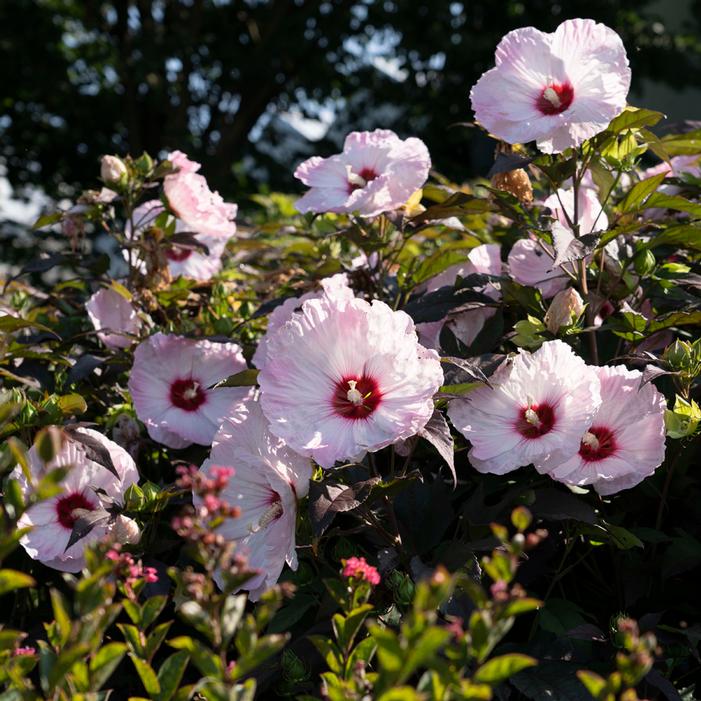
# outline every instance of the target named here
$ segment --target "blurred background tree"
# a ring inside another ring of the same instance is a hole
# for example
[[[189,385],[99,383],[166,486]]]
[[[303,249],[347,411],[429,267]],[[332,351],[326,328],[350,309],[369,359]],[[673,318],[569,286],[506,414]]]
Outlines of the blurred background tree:
[[[76,185],[93,182],[101,153],[161,153],[178,147],[204,163],[207,179],[225,195],[238,197],[262,186],[293,189],[292,168],[308,154],[333,152],[349,129],[390,127],[403,136],[415,134],[427,141],[437,169],[459,179],[482,171],[493,147],[477,130],[454,125],[472,120],[467,93],[478,76],[493,64],[494,47],[504,32],[529,24],[550,32],[565,18],[581,16],[603,21],[623,35],[635,76],[631,101],[668,109],[674,117],[699,118],[678,106],[683,87],[701,85],[700,1],[580,0],[565,2],[495,0],[455,2],[442,0],[121,0],[1,0],[0,5],[0,165],[17,195],[40,188],[52,197],[71,194]],[[663,85],[660,99],[670,105],[650,104],[650,80]]]

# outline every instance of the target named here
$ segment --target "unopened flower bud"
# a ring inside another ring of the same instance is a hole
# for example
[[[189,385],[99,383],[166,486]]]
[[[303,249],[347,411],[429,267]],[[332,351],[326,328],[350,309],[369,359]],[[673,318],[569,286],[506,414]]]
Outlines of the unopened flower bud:
[[[585,306],[581,297],[577,291],[573,288],[569,288],[556,294],[552,301],[550,306],[544,317],[544,322],[547,329],[553,334],[557,334],[560,329],[565,326],[569,326],[577,321],[582,314]]]
[[[123,515],[119,515],[116,519],[112,530],[112,534],[116,542],[123,544],[136,544],[140,541],[141,533],[137,523],[132,519]]]
[[[100,174],[102,181],[109,185],[121,185],[126,182],[128,175],[127,167],[123,161],[116,156],[110,155],[104,155],[101,160],[101,167]]]
[[[530,179],[526,171],[521,168],[497,174],[492,177],[491,183],[493,188],[512,194],[524,204],[531,204],[533,201],[533,191]]]

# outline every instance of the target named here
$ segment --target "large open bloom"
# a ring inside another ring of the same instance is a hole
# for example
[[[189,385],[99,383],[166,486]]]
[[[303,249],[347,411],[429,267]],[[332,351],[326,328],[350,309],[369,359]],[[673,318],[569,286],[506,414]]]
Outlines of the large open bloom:
[[[199,248],[180,246],[176,244],[171,244],[165,247],[164,254],[167,261],[170,274],[175,278],[180,276],[206,282],[221,270],[221,258],[226,246],[226,238],[207,235],[194,231],[182,220],[175,218],[175,231],[193,233],[195,240],[205,245],[207,250]],[[127,222],[126,233],[129,239],[137,238],[154,223],[158,216],[166,211],[160,200],[148,200],[135,209],[133,215],[134,229],[136,235],[132,234],[132,227],[131,222]],[[132,263],[142,274],[147,272],[146,264],[143,260],[132,253]],[[129,259],[129,251],[125,249],[124,254],[125,259]]]
[[[395,133],[389,130],[378,129],[371,132],[352,132],[346,137],[342,153],[326,158],[315,156],[301,163],[293,175],[311,188],[295,205],[300,212],[313,212],[358,213],[362,216],[368,217],[395,210],[404,205],[411,195],[425,184],[431,164],[429,153],[424,143],[418,138],[399,139]]]
[[[322,467],[332,467],[337,460],[356,458],[365,451],[376,451],[398,440],[412,436],[426,424],[433,411],[433,396],[442,383],[443,375],[438,354],[419,345],[412,320],[406,313],[394,311],[383,302],[323,297],[304,302],[301,311],[275,332],[268,341],[267,362],[259,374],[262,410],[271,423],[271,431],[287,442],[294,450],[313,457]]]
[[[133,343],[134,337],[140,330],[141,322],[133,305],[116,290],[109,288],[104,288],[93,294],[86,303],[86,310],[100,340],[109,348],[127,348]]]
[[[516,241],[510,252],[507,260],[508,270],[515,281],[523,285],[536,287],[546,299],[554,296],[560,291],[567,287],[569,279],[566,273],[559,267],[553,267],[555,256],[552,247],[534,238],[526,238]],[[568,231],[556,221],[554,227],[559,226],[564,233]]]
[[[622,366],[594,367],[600,381],[601,403],[590,425],[583,434],[576,451],[569,456],[553,455],[535,463],[536,468],[557,480],[574,485],[592,485],[599,494],[608,495],[635,486],[653,473],[664,460],[665,453],[664,398],[650,382],[640,388],[642,373],[637,370],[629,370]]]
[[[244,585],[255,602],[265,590],[276,583],[286,561],[293,570],[297,568],[297,557],[295,547],[295,532],[297,501],[307,494],[312,473],[312,461],[292,451],[282,440],[271,433],[258,401],[250,399],[234,406],[215,436],[210,457],[202,466],[202,471],[208,474],[216,467],[233,467],[235,472],[220,495],[222,499],[240,508],[240,517],[226,521],[218,532],[227,538],[238,542],[240,550],[248,556],[248,565],[259,573]]]
[[[82,510],[93,511],[102,507],[100,490],[104,490],[107,498],[120,503],[127,488],[138,481],[138,474],[133,458],[122,448],[96,431],[88,428],[77,428],[76,432],[97,443],[108,452],[119,479],[107,468],[91,459],[85,446],[77,439],[66,437],[59,452],[48,465],[40,458],[35,447],[31,448],[28,454],[28,464],[33,477],[39,479],[52,470],[60,467],[69,469],[61,484],[61,492],[55,496],[31,506],[18,521],[18,528],[33,528],[19,540],[29,556],[42,562],[48,566],[62,571],[77,572],[85,566],[84,549],[86,545],[103,537],[109,532],[118,537],[121,532],[108,522],[96,525],[88,535],[66,549],[74,525]],[[19,465],[10,476],[17,480],[24,495],[28,496],[32,489]]]
[[[602,131],[625,107],[631,76],[625,49],[618,34],[606,26],[587,19],[571,19],[560,24],[554,33],[544,33],[532,27],[517,29],[505,35],[496,49],[496,66],[484,74],[472,89],[470,96],[477,121],[486,129],[500,139],[509,143],[523,143],[536,140],[539,149],[547,153],[559,153],[571,147],[575,147]]]
[[[222,419],[226,416],[232,405],[246,397],[250,392],[249,388],[233,387],[210,388],[218,382],[247,368],[240,346],[234,343],[217,343],[206,340],[196,340],[174,335],[166,335],[159,332],[138,345],[134,354],[134,362],[128,384],[138,418],[145,424],[151,438],[173,448],[183,448],[193,443],[204,445],[210,444]]]
[[[563,342],[557,340],[544,343],[534,354],[522,351],[512,360],[505,361],[490,379],[492,385],[479,388],[463,398],[453,400],[449,407],[449,416],[453,424],[472,444],[469,456],[471,464],[480,472],[503,474],[550,456],[569,456],[577,451],[583,434],[589,428],[600,403],[599,381],[595,372]]]
[[[237,212],[237,204],[226,203],[218,193],[210,190],[205,178],[197,172],[201,165],[190,160],[182,153],[177,151],[170,154],[168,158],[180,170],[164,178],[164,192],[170,208],[186,226],[187,230],[226,241],[236,233],[235,219]]]
[[[319,283],[321,290],[308,292],[298,297],[292,297],[287,299],[273,310],[268,317],[268,321],[266,334],[262,337],[251,361],[257,368],[261,369],[267,361],[267,346],[269,338],[283,325],[292,318],[300,310],[303,303],[309,299],[316,299],[324,296],[350,300],[355,297],[353,291],[348,284],[348,276],[344,273],[339,273],[328,278],[322,279]]]
[[[416,328],[420,341],[424,346],[438,350],[440,346],[440,336],[443,326],[447,324],[457,339],[469,347],[487,322],[496,312],[495,307],[483,306],[478,308],[463,311],[436,322],[418,323]],[[426,291],[431,292],[446,286],[454,285],[458,277],[464,278],[473,274],[501,276],[502,266],[500,255],[500,246],[496,244],[484,244],[471,249],[465,262],[450,267],[427,282]],[[489,282],[476,290],[496,301],[502,298],[498,283]]]

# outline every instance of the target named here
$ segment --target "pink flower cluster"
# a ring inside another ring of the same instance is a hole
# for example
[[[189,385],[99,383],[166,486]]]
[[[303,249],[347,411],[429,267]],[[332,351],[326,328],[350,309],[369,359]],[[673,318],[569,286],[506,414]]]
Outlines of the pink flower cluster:
[[[355,579],[365,581],[374,586],[378,585],[381,580],[380,574],[376,568],[368,564],[364,557],[352,557],[346,560],[342,560],[343,567],[342,576],[351,579]]]
[[[516,358],[505,360],[490,380],[491,386],[479,388],[464,399],[454,400],[448,409],[452,424],[473,444],[469,454],[470,463],[481,472],[503,474],[532,463],[539,472],[571,485],[592,485],[601,495],[609,495],[636,485],[652,473],[662,463],[665,454],[664,397],[649,383],[641,386],[642,373],[622,367],[589,367],[562,341],[549,341],[534,353],[522,351]]]
[[[105,558],[114,563],[115,572],[122,581],[128,596],[134,596],[134,587],[142,582],[147,583],[155,583],[159,580],[157,570],[152,567],[144,567],[141,561],[136,562],[131,554],[122,552],[120,544],[115,544],[106,552]]]

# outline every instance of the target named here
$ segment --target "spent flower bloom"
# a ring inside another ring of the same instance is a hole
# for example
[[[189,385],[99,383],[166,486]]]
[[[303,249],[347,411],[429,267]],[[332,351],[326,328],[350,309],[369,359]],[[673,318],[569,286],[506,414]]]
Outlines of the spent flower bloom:
[[[352,557],[346,560],[342,560],[343,567],[342,576],[348,578],[353,578],[365,581],[374,586],[378,585],[381,580],[378,570],[373,566],[368,564],[364,557]]]
[[[664,423],[665,399],[651,382],[641,386],[642,374],[639,370],[629,370],[622,366],[593,367],[600,380],[601,403],[592,419],[591,424],[580,438],[580,443],[570,455],[551,455],[535,462],[536,469],[559,481],[574,485],[592,485],[599,494],[608,495],[633,487],[652,474],[663,461],[665,454],[665,428]]]
[[[122,503],[126,488],[138,482],[138,473],[133,459],[125,450],[95,430],[80,427],[72,436],[63,435],[61,446],[54,458],[47,464],[41,459],[35,445],[28,452],[29,469],[34,479],[40,479],[53,469],[65,467],[68,471],[61,484],[61,493],[31,506],[18,520],[18,528],[32,527],[30,531],[21,538],[20,542],[29,556],[54,569],[69,572],[77,572],[85,566],[84,547],[109,534],[115,539],[121,535],[114,532],[114,522],[107,520],[96,525],[87,535],[67,548],[74,524],[85,511],[95,511],[103,508],[100,494],[104,493],[104,498]],[[119,477],[91,457],[94,451],[81,442],[81,438],[107,452]],[[19,465],[10,476],[18,482],[23,495],[28,496],[33,489]]]
[[[221,501],[239,510],[238,518],[229,519],[218,528],[217,534],[237,544],[237,552],[246,555],[248,566],[258,573],[243,585],[254,602],[267,589],[276,583],[286,562],[293,570],[297,568],[295,533],[297,501],[307,494],[312,473],[311,461],[294,452],[279,438],[271,433],[258,401],[249,399],[232,407],[215,436],[210,457],[202,466],[201,471],[208,478],[221,479],[221,469],[233,467],[233,474],[229,473],[225,485],[218,496]],[[207,506],[202,496],[196,492],[192,498],[196,509]],[[215,576],[217,583],[223,587],[222,575],[218,572]]]
[[[142,324],[132,303],[121,294],[112,288],[103,288],[92,295],[86,303],[86,309],[89,318],[97,332],[98,338],[109,348],[127,348],[134,342],[134,338],[140,331]]]
[[[295,205],[301,213],[312,212],[357,213],[365,217],[370,217],[401,208],[412,195],[424,185],[428,177],[431,161],[426,145],[418,138],[401,139],[391,130],[378,129],[371,132],[352,132],[346,137],[342,153],[326,158],[315,156],[301,163],[294,172],[294,176],[311,188]]]
[[[448,411],[452,424],[473,444],[468,457],[474,468],[483,473],[503,474],[551,456],[570,456],[577,451],[583,434],[589,427],[601,402],[598,375],[561,340],[545,342],[538,351],[531,353],[522,350],[515,358],[505,360],[490,379],[491,387],[485,385],[470,393],[467,397],[453,400]]]
[[[384,302],[325,297],[305,301],[300,312],[278,329],[268,340],[267,362],[258,375],[262,409],[270,423],[270,430],[284,440],[294,450],[313,457],[321,466],[331,468],[337,460],[357,458],[366,451],[376,451],[396,441],[414,435],[427,423],[433,412],[433,395],[442,384],[443,375],[438,354],[421,346],[418,342],[413,322],[405,312],[394,311]]]
[[[561,23],[554,33],[544,33],[532,27],[520,28],[505,34],[496,50],[496,66],[482,75],[471,91],[470,97],[477,121],[496,137],[509,143],[524,143],[535,140],[540,150],[547,153],[560,153],[571,147],[576,147],[605,129],[612,120],[624,110],[631,78],[626,51],[618,34],[604,25],[588,19],[570,19]]]
[[[581,316],[585,308],[585,304],[579,293],[573,288],[569,288],[556,294],[551,303],[545,315],[543,320],[547,329],[553,334],[557,334],[561,327],[569,326],[577,321]]]
[[[158,332],[139,345],[134,352],[134,362],[128,384],[138,418],[145,424],[151,438],[172,448],[183,448],[193,443],[209,446],[222,419],[227,416],[230,408],[249,394],[250,389],[238,387],[212,387],[218,382],[247,368],[240,346],[234,343],[217,343],[207,340],[197,340],[175,335],[168,335]]]
[[[168,175],[164,178],[164,192],[170,208],[173,212],[186,226],[186,230],[226,241],[236,233],[235,219],[237,214],[237,204],[226,203],[218,193],[210,190],[205,178],[197,172],[201,166],[197,163],[189,160],[182,152],[177,151],[169,154],[169,160],[180,169],[176,172]]]

